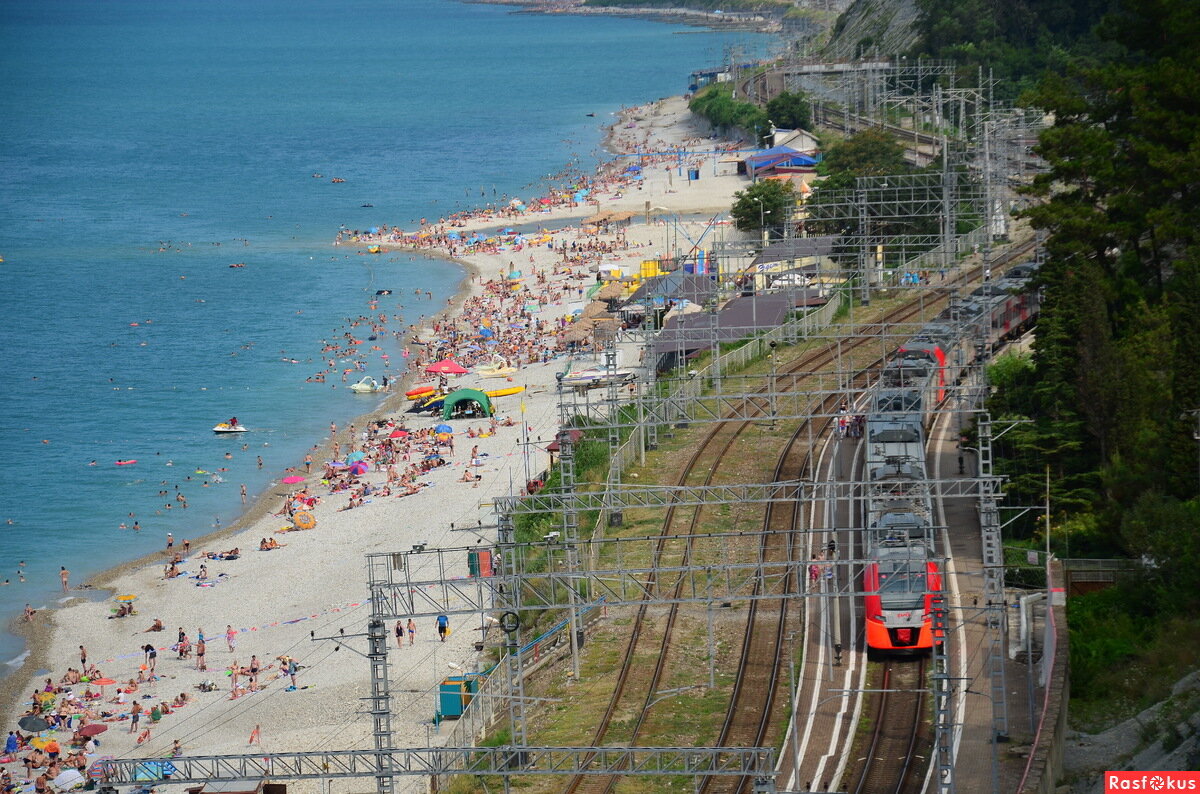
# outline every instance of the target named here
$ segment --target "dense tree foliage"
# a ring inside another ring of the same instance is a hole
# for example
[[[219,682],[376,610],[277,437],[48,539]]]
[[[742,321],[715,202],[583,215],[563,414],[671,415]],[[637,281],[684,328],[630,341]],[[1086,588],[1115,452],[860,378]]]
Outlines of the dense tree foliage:
[[[766,106],[766,112],[770,121],[778,128],[811,130],[812,120],[810,103],[804,94],[784,91],[769,101]]]
[[[1026,212],[1034,225],[1049,232],[1046,262],[1037,279],[1045,296],[1032,358],[992,369],[1003,385],[991,406],[994,413],[1030,417],[1034,423],[1018,427],[997,446],[1004,472],[1012,478],[1010,497],[1017,504],[1039,503],[1048,466],[1056,512],[1054,543],[1061,555],[1123,555],[1148,562],[1141,580],[1103,598],[1104,604],[1130,610],[1142,633],[1111,631],[1130,614],[1110,615],[1107,628],[1093,621],[1095,606],[1086,599],[1072,600],[1073,664],[1078,684],[1100,684],[1102,674],[1154,634],[1150,627],[1200,610],[1200,500],[1193,410],[1200,408],[1200,100],[1193,89],[1200,70],[1200,19],[1195,4],[1155,0],[1127,0],[1096,29],[1112,59],[1076,63],[1062,74],[1048,76],[1030,97],[1055,119],[1036,148],[1051,168],[1037,179],[1032,191],[1045,200]]]
[[[733,97],[733,87],[731,83],[714,83],[703,88],[696,93],[689,102],[689,107],[692,112],[705,118],[715,127],[724,130],[739,129],[760,139],[770,133],[768,117],[765,110],[751,103],[739,101]]]
[[[734,194],[735,202],[732,207],[731,214],[736,228],[745,231],[755,231],[779,225],[780,221],[787,217],[788,207],[794,207],[796,198],[790,182],[783,182],[775,180],[766,180],[757,182],[746,189]]]
[[[1046,71],[1063,71],[1072,59],[1081,56],[1093,57],[1104,50],[1103,43],[1093,36],[1092,29],[1105,13],[1115,7],[1116,0],[1014,0],[1000,4],[989,0],[919,0],[921,42],[914,53],[956,61],[963,70],[972,75],[979,66],[990,70],[999,81],[997,89],[1003,97],[1013,98]]]
[[[826,178],[818,184],[825,189],[841,189],[853,187],[858,176],[882,176],[911,173],[916,170],[905,158],[905,148],[888,132],[875,128],[868,128],[830,147],[819,165],[819,173]]]
[[[805,204],[805,230],[812,235],[857,235],[866,223],[869,236],[890,242],[883,248],[884,267],[897,266],[932,248],[940,238],[945,196],[941,161],[921,169],[906,160],[904,147],[891,135],[878,129],[867,129],[831,146],[817,169],[823,178],[814,183],[814,191]],[[979,225],[978,209],[960,200],[956,207],[960,234]],[[860,177],[915,177],[899,180],[881,179],[866,193],[860,193]],[[962,187],[974,177],[964,169],[957,169],[947,176]],[[848,245],[838,258],[848,267],[856,266],[858,254]]]

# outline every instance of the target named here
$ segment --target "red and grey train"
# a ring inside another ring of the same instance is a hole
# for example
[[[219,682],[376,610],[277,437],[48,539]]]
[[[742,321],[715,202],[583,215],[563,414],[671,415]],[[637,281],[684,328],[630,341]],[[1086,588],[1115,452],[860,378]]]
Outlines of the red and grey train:
[[[932,612],[942,589],[942,573],[938,564],[940,544],[933,512],[933,495],[926,468],[926,435],[934,415],[968,364],[988,355],[995,345],[1025,329],[1037,315],[1038,299],[1027,287],[1036,265],[1029,263],[1011,267],[1002,279],[987,282],[952,305],[898,349],[883,370],[878,386],[870,393],[865,431],[865,522],[862,585],[866,642],[869,654],[929,653],[933,645]]]

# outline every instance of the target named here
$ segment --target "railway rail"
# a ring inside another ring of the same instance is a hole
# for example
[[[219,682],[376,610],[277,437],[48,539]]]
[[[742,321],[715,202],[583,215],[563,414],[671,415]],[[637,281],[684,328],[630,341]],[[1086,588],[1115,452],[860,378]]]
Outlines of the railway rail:
[[[857,776],[852,776],[853,784],[849,789],[854,794],[900,794],[917,790],[923,778],[919,761],[928,758],[919,753],[929,737],[925,727],[927,698],[926,685],[927,659],[908,661],[890,660],[885,663],[879,677],[879,691],[875,693],[875,708],[873,712],[872,730],[864,756],[861,760]]]
[[[735,684],[722,725],[719,742],[759,746],[767,739],[770,728],[781,721],[776,697],[784,664],[780,653],[787,624],[789,598],[778,601],[752,601],[747,615]],[[649,708],[656,700],[665,673],[680,606],[672,604],[660,631],[650,629],[648,602],[638,607],[610,700],[592,736],[591,746],[601,746],[615,742],[636,746],[645,726]],[[749,419],[715,423],[685,464],[676,484],[682,485],[701,475],[705,484],[711,483],[727,454],[751,423]],[[856,337],[837,354],[827,347],[804,354],[777,375],[777,382],[796,390],[803,381],[803,375],[827,367],[856,348],[870,343],[874,336]],[[902,323],[922,311],[935,309],[953,290],[982,276],[983,266],[979,265],[965,269],[947,282],[938,300],[921,295],[890,311],[875,327],[877,336],[887,324]],[[798,477],[810,463],[811,450],[800,451],[798,444],[813,418],[801,424],[776,460],[775,477]],[[696,507],[686,519],[679,519],[673,506],[663,519],[663,535],[654,554],[656,566],[677,526],[694,535],[704,508]],[[597,776],[578,775],[570,779],[565,789],[568,794],[612,792],[621,775]],[[763,546],[756,551],[762,559],[778,559],[799,554],[798,543],[780,540],[781,533],[767,532]],[[775,506],[764,516],[764,529],[796,528],[800,506]],[[752,780],[718,781],[707,779],[700,790],[712,794],[745,794]],[[990,263],[998,271],[1032,251],[1034,241],[1014,245]],[[610,735],[615,715],[630,710],[636,711],[629,736],[618,739]],[[657,644],[654,666],[637,665],[636,660],[646,656],[645,646]],[[819,412],[826,415],[820,428],[814,428],[814,436],[820,435],[836,407],[828,404]]]

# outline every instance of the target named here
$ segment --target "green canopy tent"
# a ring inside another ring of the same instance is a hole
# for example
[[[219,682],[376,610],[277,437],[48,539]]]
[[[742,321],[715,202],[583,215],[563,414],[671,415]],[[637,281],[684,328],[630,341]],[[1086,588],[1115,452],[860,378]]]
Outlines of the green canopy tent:
[[[443,406],[442,413],[443,420],[449,420],[457,404],[466,401],[471,401],[477,403],[485,416],[491,416],[495,413],[490,399],[484,391],[468,388],[455,390],[446,396]]]

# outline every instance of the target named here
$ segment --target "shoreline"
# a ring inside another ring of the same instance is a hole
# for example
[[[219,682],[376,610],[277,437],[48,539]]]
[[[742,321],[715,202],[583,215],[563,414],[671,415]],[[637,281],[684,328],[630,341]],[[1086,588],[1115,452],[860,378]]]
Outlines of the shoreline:
[[[519,398],[500,397],[496,413],[506,418],[485,433],[486,422],[454,419],[455,437],[444,466],[420,475],[420,486],[399,502],[378,496],[350,512],[340,506],[346,492],[321,492],[316,531],[279,533],[284,519],[275,518],[283,484],[268,487],[231,525],[194,540],[191,566],[204,559],[197,553],[236,536],[245,551],[237,561],[206,561],[216,577],[212,584],[158,576],[166,551],[152,552],[88,578],[87,585],[138,595],[138,617],[108,622],[111,601],[73,600],[25,627],[29,656],[0,683],[0,693],[14,721],[37,670],[48,668],[56,681],[82,641],[107,675],[119,681],[134,676],[145,627],[153,618],[164,617],[167,633],[153,635],[162,680],[142,685],[157,699],[190,693],[196,703],[165,719],[145,745],[134,745],[118,720],[105,740],[105,754],[159,758],[176,738],[184,741],[184,754],[244,752],[246,734],[263,725],[263,750],[310,749],[334,725],[339,747],[363,746],[371,735],[356,706],[368,690],[367,668],[308,635],[360,634],[366,614],[364,554],[425,546],[459,549],[495,538],[474,531],[477,521],[488,518],[491,500],[524,484],[526,474],[542,471],[559,418],[554,374],[565,366],[591,366],[594,353],[561,353],[574,305],[581,309],[599,267],[623,267],[636,272],[641,261],[669,252],[664,212],[673,213],[675,227],[708,231],[708,224],[681,217],[701,210],[726,211],[745,180],[721,160],[731,142],[713,143],[678,96],[622,110],[609,125],[605,146],[619,150],[702,148],[715,150],[695,162],[644,158],[644,180],[600,185],[591,202],[505,219],[479,212],[454,228],[483,228],[567,219],[563,228],[539,233],[540,243],[507,241],[465,248],[437,243],[412,247],[365,239],[346,244],[362,249],[377,243],[456,263],[466,272],[442,311],[422,319],[416,331],[429,345],[402,344],[413,353],[392,394],[352,422],[360,428],[369,419],[390,416],[415,433],[431,433],[438,418],[407,419],[405,395],[438,343],[482,366],[489,359],[471,339],[482,325],[501,330],[496,349],[516,361],[515,372],[505,380],[478,381],[478,388],[524,387]],[[396,746],[425,744],[438,690],[448,664],[468,671],[482,662],[475,642],[493,640],[482,617],[454,617],[454,634],[440,644],[424,617],[409,643],[390,654],[403,683],[393,690]],[[267,673],[263,692],[227,694],[224,667],[236,658],[240,668],[251,651],[265,662],[290,656],[301,660],[300,691],[285,690],[280,671]],[[209,631],[210,673],[170,653],[174,625],[191,634],[197,627]],[[586,232],[577,221],[599,209],[631,213],[629,226]],[[253,537],[276,538],[290,548],[261,553],[253,548]],[[705,170],[701,181],[679,181],[678,172],[694,165]],[[321,460],[347,437],[325,438],[314,458]],[[220,628],[233,625],[239,649],[227,652]],[[599,177],[625,166],[619,151],[606,160]],[[218,692],[194,693],[206,676],[216,680]],[[629,367],[639,352],[630,343],[621,345]],[[651,224],[639,217],[642,207],[656,207]],[[507,274],[515,269],[526,274],[511,283]],[[375,471],[363,479],[382,485]],[[478,375],[460,381],[475,387]],[[387,461],[375,458],[378,474]],[[415,461],[430,450],[416,449]]]
[[[148,567],[161,564],[164,552],[155,550],[119,563],[90,576],[74,588],[87,594],[55,601],[56,606],[38,610],[39,620],[28,622],[18,615],[12,618],[7,627],[8,631],[24,640],[25,649],[16,659],[21,659],[21,664],[5,663],[10,669],[0,679],[0,713],[11,714],[19,708],[23,684],[50,666],[49,652],[53,635],[58,628],[56,617],[63,609],[76,601],[108,600],[116,591],[115,586],[121,578]],[[234,521],[227,526],[195,537],[193,541],[199,550],[239,534],[271,515],[284,493],[276,493],[281,484],[276,481],[269,485],[255,498],[247,503]],[[432,321],[457,311],[470,296],[472,280],[482,275],[476,265],[464,259],[436,254],[427,250],[412,249],[411,252],[433,257],[463,267],[464,273],[450,299],[451,304],[428,319]],[[396,382],[396,388],[373,410],[354,416],[350,424],[365,426],[368,421],[386,413],[394,413],[404,402],[404,391],[411,386],[416,374],[407,369]],[[324,458],[332,451],[334,439],[324,437],[314,447],[314,459]],[[401,344],[401,348],[410,348],[412,333],[408,333]],[[94,594],[110,593],[102,599],[94,599]]]
[[[511,13],[530,14],[625,17],[672,24],[679,24],[719,31],[742,30],[760,33],[778,33],[781,29],[780,21],[751,12],[738,12],[716,13],[699,8],[638,6],[595,6],[585,5],[581,2],[555,2],[551,0],[461,0],[473,4],[510,6],[519,9]]]

